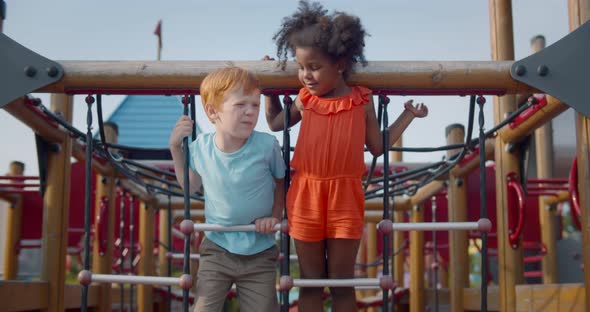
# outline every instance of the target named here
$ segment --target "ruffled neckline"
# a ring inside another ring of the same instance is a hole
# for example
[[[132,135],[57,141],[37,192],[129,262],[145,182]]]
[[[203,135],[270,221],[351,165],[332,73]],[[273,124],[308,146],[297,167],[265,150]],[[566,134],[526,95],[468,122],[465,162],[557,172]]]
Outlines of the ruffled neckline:
[[[323,98],[313,95],[305,88],[301,89],[298,96],[303,104],[304,109],[313,111],[319,114],[325,115],[336,114],[342,111],[345,111],[353,109],[353,107],[363,105],[367,103],[372,92],[367,88],[359,86],[351,87],[351,92],[343,96],[331,98]]]

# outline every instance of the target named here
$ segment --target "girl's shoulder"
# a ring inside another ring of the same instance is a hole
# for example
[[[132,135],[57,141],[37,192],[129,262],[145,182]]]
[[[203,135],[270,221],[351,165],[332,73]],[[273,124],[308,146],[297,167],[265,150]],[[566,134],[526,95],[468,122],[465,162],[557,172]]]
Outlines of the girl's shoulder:
[[[320,97],[313,95],[305,88],[301,88],[299,92],[298,97],[302,104],[304,109],[308,110],[312,110],[320,114],[326,115],[335,114],[341,111],[350,110],[355,107],[363,105],[369,102],[372,92],[370,89],[360,86],[353,86],[350,93],[339,97],[327,98]]]

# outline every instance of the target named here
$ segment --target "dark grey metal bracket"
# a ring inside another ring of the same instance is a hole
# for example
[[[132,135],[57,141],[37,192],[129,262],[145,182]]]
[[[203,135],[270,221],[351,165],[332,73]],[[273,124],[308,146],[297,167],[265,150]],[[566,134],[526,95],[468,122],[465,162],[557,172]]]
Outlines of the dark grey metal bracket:
[[[64,72],[61,65],[42,56],[37,54],[21,45],[4,34],[0,33],[0,108],[2,108],[7,104],[19,97],[60,80]]]
[[[590,118],[590,48],[590,22],[586,22],[574,31],[550,46],[530,56],[515,62],[511,69],[511,76],[515,79],[555,97],[571,107],[578,112]]]

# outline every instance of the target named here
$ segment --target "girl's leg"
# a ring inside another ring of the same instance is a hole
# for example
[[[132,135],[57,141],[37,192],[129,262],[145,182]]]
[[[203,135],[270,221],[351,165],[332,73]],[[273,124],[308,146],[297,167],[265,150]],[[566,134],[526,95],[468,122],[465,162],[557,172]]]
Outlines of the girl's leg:
[[[325,241],[313,242],[308,242],[297,240],[295,238],[295,246],[298,257],[301,278],[312,279],[319,279],[326,278],[326,248]],[[323,300],[322,298],[323,288],[319,287],[307,288],[300,288],[299,295],[298,311],[307,311],[314,312],[316,311],[323,312]]]
[[[360,244],[360,240],[352,239],[327,239],[327,253],[328,273],[329,279],[344,278],[354,278],[354,272],[357,253]],[[353,287],[332,287],[330,290],[333,301],[332,308],[334,312],[353,311],[357,311],[355,291]]]

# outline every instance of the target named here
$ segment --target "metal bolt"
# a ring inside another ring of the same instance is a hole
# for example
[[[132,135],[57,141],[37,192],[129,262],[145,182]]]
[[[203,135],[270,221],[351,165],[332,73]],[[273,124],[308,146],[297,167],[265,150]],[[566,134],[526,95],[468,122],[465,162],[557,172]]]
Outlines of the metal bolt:
[[[461,179],[457,179],[456,181],[456,185],[457,187],[461,187],[463,184],[463,180]]]
[[[526,72],[526,67],[522,65],[518,65],[515,69],[515,72],[517,76],[523,76]]]
[[[545,76],[547,75],[549,70],[547,66],[545,65],[541,65],[537,68],[537,72],[539,76]]]
[[[35,76],[37,72],[36,68],[35,68],[31,66],[26,66],[24,69],[25,75],[32,78],[33,77]]]
[[[46,69],[46,70],[49,77],[55,77],[57,76],[59,72],[58,70],[55,66],[51,66]]]

